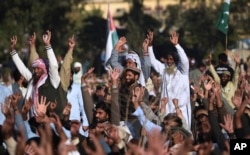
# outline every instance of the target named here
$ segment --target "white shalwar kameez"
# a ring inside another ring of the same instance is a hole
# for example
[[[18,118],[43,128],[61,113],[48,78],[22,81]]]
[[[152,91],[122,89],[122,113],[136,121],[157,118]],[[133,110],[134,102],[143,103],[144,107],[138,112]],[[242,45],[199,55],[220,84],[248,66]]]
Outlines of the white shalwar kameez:
[[[189,129],[191,128],[191,113],[190,96],[189,75],[189,62],[187,57],[182,47],[178,44],[174,47],[176,47],[179,58],[179,62],[176,69],[175,73],[171,74],[169,74],[165,71],[166,67],[166,65],[157,60],[154,55],[152,45],[148,48],[150,60],[152,65],[157,72],[161,74],[162,79],[161,90],[160,88],[161,94],[161,98],[166,97],[168,98],[168,102],[166,106],[166,114],[176,112],[175,109],[172,99],[174,98],[178,99],[178,103],[179,107],[181,110]]]

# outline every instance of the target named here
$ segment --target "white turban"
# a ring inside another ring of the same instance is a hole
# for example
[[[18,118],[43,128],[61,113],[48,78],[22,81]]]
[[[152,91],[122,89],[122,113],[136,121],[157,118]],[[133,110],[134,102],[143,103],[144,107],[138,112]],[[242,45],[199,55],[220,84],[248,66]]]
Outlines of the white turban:
[[[132,51],[126,55],[126,60],[130,59],[131,60],[137,64],[137,68],[141,71],[140,76],[138,80],[141,85],[145,87],[146,86],[145,81],[145,80],[141,67],[141,62],[139,57],[137,53],[133,51]]]

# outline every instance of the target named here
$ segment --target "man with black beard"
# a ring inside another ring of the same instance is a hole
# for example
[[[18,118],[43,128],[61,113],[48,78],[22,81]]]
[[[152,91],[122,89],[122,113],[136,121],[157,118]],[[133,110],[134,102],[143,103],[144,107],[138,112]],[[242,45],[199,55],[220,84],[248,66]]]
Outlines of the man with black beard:
[[[32,62],[32,65],[33,73],[26,67],[18,55],[15,49],[15,48],[17,41],[17,37],[15,36],[14,35],[11,39],[11,51],[10,53],[12,57],[12,59],[20,73],[29,83],[27,89],[26,99],[32,98],[33,105],[31,110],[31,116],[33,116],[37,114],[34,110],[36,104],[38,104],[39,98],[42,96],[46,96],[47,100],[48,101],[52,101],[53,103],[56,99],[56,101],[60,102],[58,92],[58,88],[60,84],[60,77],[58,71],[58,64],[53,50],[50,43],[51,36],[51,32],[47,31],[42,37],[47,52],[48,64],[44,59],[38,58]],[[59,115],[62,110],[63,109],[58,109],[57,114],[58,112]]]
[[[237,90],[238,84],[239,73],[240,69],[239,67],[240,63],[240,59],[239,55],[235,54],[233,57],[235,64],[235,68],[234,73],[232,78],[232,72],[229,70],[225,70],[219,75],[215,70],[214,66],[211,63],[209,58],[209,62],[210,64],[209,66],[209,70],[214,78],[216,82],[220,83],[222,88],[222,95],[223,97],[231,107],[232,108],[234,109],[235,107],[231,100],[234,95],[236,90]]]
[[[138,80],[141,72],[138,68],[134,67],[127,67],[124,71],[123,77],[120,78],[122,78],[121,81],[122,81],[121,86],[119,91],[120,105],[120,111],[121,121],[125,121],[125,122],[129,128],[134,138],[139,138],[141,129],[141,125],[136,116],[132,116],[131,114],[135,111],[134,106],[132,102],[132,93],[135,87],[139,85],[141,85],[137,82]]]

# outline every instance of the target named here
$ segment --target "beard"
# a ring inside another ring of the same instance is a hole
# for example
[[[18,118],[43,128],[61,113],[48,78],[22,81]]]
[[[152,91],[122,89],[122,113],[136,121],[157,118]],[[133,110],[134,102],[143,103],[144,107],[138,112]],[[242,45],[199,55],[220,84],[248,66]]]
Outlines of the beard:
[[[176,71],[176,65],[174,64],[170,65],[172,66],[167,65],[165,71],[166,69],[166,73],[169,74],[174,74]]]
[[[135,83],[135,80],[133,79],[129,81],[126,81],[125,85],[126,87],[130,87],[131,85]]]
[[[41,76],[37,76],[36,74],[33,74],[33,85],[36,85],[39,80]]]
[[[221,81],[221,86],[224,87],[227,85],[228,81]]]
[[[27,88],[28,84],[28,81],[24,80],[22,83],[23,87],[26,88]]]

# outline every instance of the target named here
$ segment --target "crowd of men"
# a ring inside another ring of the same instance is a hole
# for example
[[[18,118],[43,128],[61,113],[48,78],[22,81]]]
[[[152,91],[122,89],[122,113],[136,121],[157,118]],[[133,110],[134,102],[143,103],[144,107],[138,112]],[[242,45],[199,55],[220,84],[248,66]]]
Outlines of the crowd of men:
[[[120,154],[137,155],[142,154],[171,155],[195,154],[200,155],[217,154],[230,154],[230,139],[249,139],[250,132],[250,58],[245,63],[237,54],[231,55],[224,51],[218,56],[219,62],[215,63],[211,54],[198,63],[189,57],[179,43],[179,35],[175,31],[171,34],[169,40],[177,50],[171,51],[165,48],[166,56],[159,59],[154,56],[153,45],[154,33],[149,30],[145,39],[142,44],[142,56],[135,51],[125,48],[127,41],[125,37],[121,37],[112,51],[111,56],[105,65],[107,69],[107,77],[101,83],[96,80],[93,67],[89,68],[87,72],[83,74],[82,63],[73,61],[73,53],[76,43],[73,35],[68,41],[68,50],[63,60],[58,62],[51,44],[51,32],[47,31],[42,37],[47,57],[42,59],[36,50],[36,33],[32,34],[29,39],[30,52],[28,62],[23,61],[18,54],[16,47],[18,39],[15,35],[10,40],[10,55],[16,68],[10,72],[1,72],[0,97],[1,110],[0,115],[0,154],[37,155],[94,154],[98,155],[109,154]],[[124,62],[119,57],[123,52],[127,52]],[[229,58],[234,62],[229,64]]]

